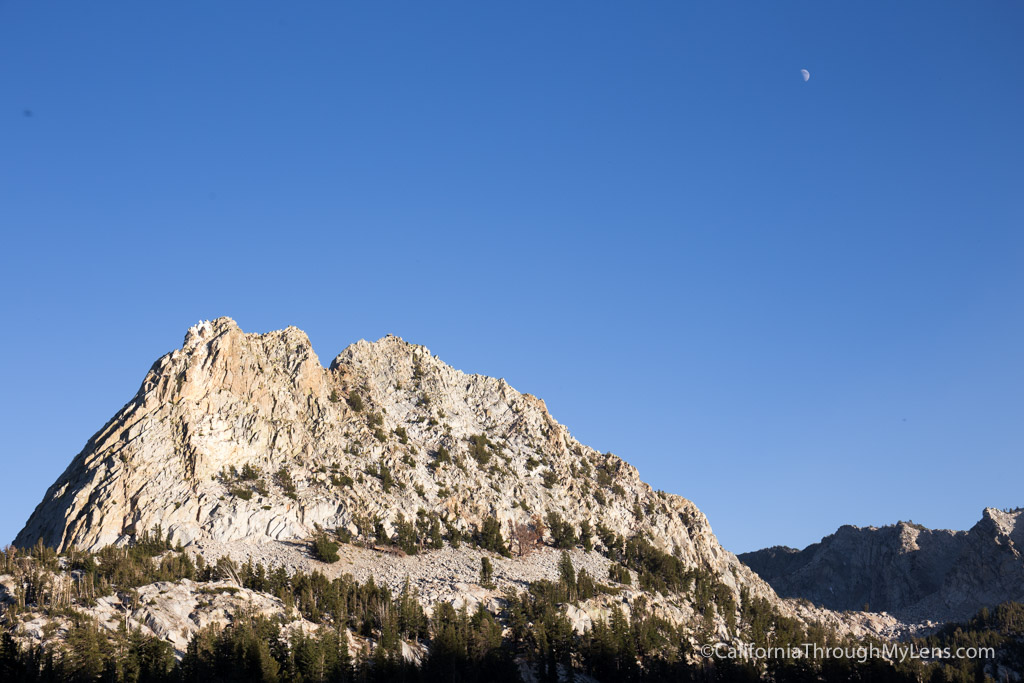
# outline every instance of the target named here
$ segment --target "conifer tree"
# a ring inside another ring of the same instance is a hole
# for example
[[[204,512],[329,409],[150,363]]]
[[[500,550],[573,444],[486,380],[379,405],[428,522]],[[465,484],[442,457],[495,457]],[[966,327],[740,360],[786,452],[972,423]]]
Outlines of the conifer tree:
[[[493,567],[490,559],[485,556],[481,558],[480,581],[481,586],[488,588],[493,587],[492,579],[493,575]]]

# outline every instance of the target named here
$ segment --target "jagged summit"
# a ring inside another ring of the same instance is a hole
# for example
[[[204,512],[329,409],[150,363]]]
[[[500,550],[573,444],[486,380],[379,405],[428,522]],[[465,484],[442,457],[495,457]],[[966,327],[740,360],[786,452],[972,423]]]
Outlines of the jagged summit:
[[[52,547],[95,549],[111,543],[124,543],[158,524],[177,542],[308,538],[317,526],[358,531],[371,519],[391,530],[399,515],[412,520],[421,509],[438,513],[446,524],[467,530],[492,515],[506,527],[555,510],[572,524],[599,524],[626,537],[643,534],[690,565],[712,570],[733,588],[748,582],[759,595],[771,592],[717,542],[704,515],[687,499],[652,490],[625,461],[581,444],[549,414],[542,400],[515,390],[505,380],[455,371],[425,348],[388,335],[375,342],[360,341],[346,347],[325,370],[305,333],[294,327],[263,334],[245,334],[232,319],[224,317],[195,324],[186,333],[182,347],[160,358],[147,373],[137,394],[91,439],[49,490],[16,539],[17,546],[33,545],[39,538]]]
[[[965,619],[982,607],[992,607],[1007,600],[1024,601],[1024,510],[984,509],[981,519],[968,531],[932,529],[908,521],[880,527],[846,526],[802,550],[774,547],[739,555],[740,559],[771,584],[783,597],[806,598],[831,609],[863,609],[865,604],[874,610],[885,610],[909,621],[925,618],[942,620]]]

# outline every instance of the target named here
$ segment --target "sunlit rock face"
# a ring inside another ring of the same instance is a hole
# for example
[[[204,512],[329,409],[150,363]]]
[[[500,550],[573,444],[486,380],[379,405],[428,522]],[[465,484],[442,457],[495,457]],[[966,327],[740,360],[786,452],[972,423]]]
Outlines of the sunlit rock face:
[[[549,413],[541,399],[516,391],[505,380],[459,372],[426,349],[392,336],[348,346],[324,369],[304,332],[293,327],[265,334],[246,334],[228,317],[190,327],[181,348],[161,357],[151,368],[134,398],[88,442],[45,496],[16,540],[16,545],[31,545],[41,538],[48,546],[92,549],[126,541],[158,525],[182,545],[203,539],[222,541],[307,538],[316,527],[356,529],[357,518],[379,518],[390,531],[399,514],[412,520],[420,509],[439,513],[446,523],[465,529],[495,515],[504,528],[554,510],[575,527],[585,520],[627,537],[640,533],[689,564],[715,571],[734,589],[747,582],[757,594],[770,595],[770,590],[718,544],[704,515],[687,499],[652,490],[626,462],[578,443]]]

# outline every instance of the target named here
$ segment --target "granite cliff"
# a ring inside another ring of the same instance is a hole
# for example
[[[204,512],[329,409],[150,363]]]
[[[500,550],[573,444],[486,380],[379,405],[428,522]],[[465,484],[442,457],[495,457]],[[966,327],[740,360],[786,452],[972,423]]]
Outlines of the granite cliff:
[[[346,528],[357,535],[359,519],[376,518],[391,530],[399,514],[414,519],[421,508],[437,511],[445,523],[466,529],[493,515],[506,526],[529,521],[533,514],[557,511],[567,522],[601,524],[626,537],[642,533],[689,564],[715,570],[733,587],[744,581],[766,595],[765,586],[718,544],[704,515],[687,499],[656,491],[640,480],[637,470],[619,458],[582,445],[549,414],[542,400],[515,390],[502,379],[465,374],[443,363],[427,349],[392,336],[348,346],[325,370],[304,333],[294,327],[266,334],[246,334],[228,317],[191,327],[181,348],[160,358],[150,369],[135,397],[88,442],[47,492],[14,543],[25,548],[40,539],[50,547],[92,549],[129,542],[141,532],[160,526],[174,542],[302,539],[317,528]]]

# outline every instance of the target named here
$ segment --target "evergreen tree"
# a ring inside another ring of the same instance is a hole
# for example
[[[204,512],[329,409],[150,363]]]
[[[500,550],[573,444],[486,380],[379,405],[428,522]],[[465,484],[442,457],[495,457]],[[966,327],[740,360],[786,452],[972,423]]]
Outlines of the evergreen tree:
[[[406,553],[412,555],[418,552],[417,531],[414,523],[406,520],[403,514],[399,512],[395,525],[395,535],[392,542],[399,547]]]
[[[97,626],[94,621],[82,618],[69,630],[66,641],[66,657],[63,663],[64,667],[69,670],[71,681],[95,681],[103,674],[106,668],[104,658],[105,642]]]
[[[502,534],[501,525],[495,517],[487,517],[484,521],[479,536],[479,545],[483,548],[500,554],[507,557],[511,555],[506,545]]]
[[[439,549],[443,548],[444,542],[441,530],[441,525],[439,519],[435,516],[433,516],[430,523],[429,534],[429,544],[432,549]]]
[[[547,514],[546,519],[549,532],[551,536],[553,545],[557,548],[564,549],[568,549],[574,547],[577,538],[572,525],[562,519],[561,515],[556,511],[552,511]]]
[[[492,579],[493,575],[493,567],[490,559],[485,556],[481,558],[480,581],[481,586],[488,588],[493,587]]]
[[[594,547],[592,539],[593,532],[590,524],[588,520],[583,520],[580,525],[579,540],[580,545],[588,552],[592,551]]]
[[[570,556],[568,552],[564,551],[561,554],[558,565],[559,576],[562,583],[571,590],[574,590],[576,585],[576,576],[574,567]]]

